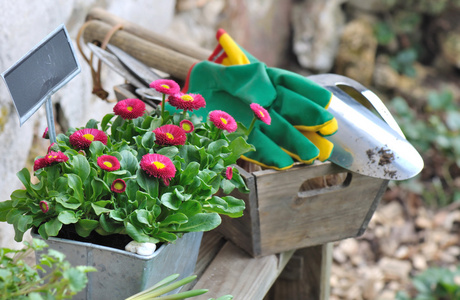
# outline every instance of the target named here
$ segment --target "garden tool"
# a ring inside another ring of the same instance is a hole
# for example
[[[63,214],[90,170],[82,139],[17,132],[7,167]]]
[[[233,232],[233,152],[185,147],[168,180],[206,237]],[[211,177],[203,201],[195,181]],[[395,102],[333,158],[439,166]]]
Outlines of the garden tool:
[[[416,150],[406,139],[399,126],[378,96],[357,82],[347,77],[333,74],[324,74],[306,77],[332,93],[332,98],[328,110],[337,120],[339,129],[337,133],[324,137],[334,145],[333,151],[329,160],[349,170],[369,176],[391,180],[402,180],[410,178],[419,173],[423,167],[423,160]],[[210,60],[223,65],[232,66],[238,65],[243,66],[252,64],[258,61],[234,42],[230,36],[223,30],[218,30],[217,37],[219,44],[211,55]],[[305,131],[301,127],[296,126],[305,136],[311,138],[321,151],[324,138],[312,131]],[[316,95],[314,90],[310,90],[308,85],[304,84],[304,93],[314,99]],[[308,114],[302,113],[303,118],[309,118]],[[358,102],[353,96],[360,99],[362,103]],[[369,109],[373,109],[374,113]]]

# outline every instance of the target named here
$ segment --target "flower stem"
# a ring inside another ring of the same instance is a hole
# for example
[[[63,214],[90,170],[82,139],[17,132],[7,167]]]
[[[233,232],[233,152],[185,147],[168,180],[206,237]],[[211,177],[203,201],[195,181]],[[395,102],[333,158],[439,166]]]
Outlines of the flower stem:
[[[255,123],[257,119],[258,118],[254,117],[248,129],[247,130],[246,135],[249,136],[254,127]]]
[[[161,109],[161,114],[162,120],[164,123],[164,116],[165,102],[166,94],[163,94],[162,98]]]

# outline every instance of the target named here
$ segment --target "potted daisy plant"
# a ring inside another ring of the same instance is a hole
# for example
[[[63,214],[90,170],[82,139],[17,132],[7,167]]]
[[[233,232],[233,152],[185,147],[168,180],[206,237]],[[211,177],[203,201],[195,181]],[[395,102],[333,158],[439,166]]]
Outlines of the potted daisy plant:
[[[99,272],[90,273],[88,287],[80,296],[87,299],[118,298],[139,292],[166,275],[177,273],[188,276],[193,273],[200,244],[202,232],[214,229],[221,223],[221,216],[238,217],[243,214],[244,201],[228,195],[235,188],[247,193],[246,185],[234,165],[239,156],[255,148],[246,142],[247,130],[224,111],[212,111],[206,119],[199,118],[192,112],[206,105],[205,99],[199,94],[182,94],[176,81],[162,79],[152,82],[151,87],[164,94],[162,105],[148,112],[143,101],[136,99],[126,99],[116,103],[112,113],[105,115],[100,121],[89,120],[83,128],[71,128],[64,134],[59,134],[44,156],[35,159],[33,176],[26,167],[16,174],[25,187],[11,193],[11,199],[0,203],[0,220],[14,225],[16,241],[21,241],[28,228],[63,253],[74,264],[95,266]],[[164,109],[166,97],[178,112],[172,113]],[[115,282],[117,277],[124,283]],[[132,258],[142,262],[132,262]]]

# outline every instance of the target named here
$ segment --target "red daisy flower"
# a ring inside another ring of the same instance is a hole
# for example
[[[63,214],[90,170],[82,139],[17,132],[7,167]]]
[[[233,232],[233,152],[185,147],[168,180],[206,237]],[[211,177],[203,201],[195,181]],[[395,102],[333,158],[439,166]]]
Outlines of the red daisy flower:
[[[44,200],[43,200],[39,202],[39,206],[43,213],[47,213],[49,211],[49,207],[48,203]]]
[[[126,182],[122,179],[115,179],[112,184],[111,186],[111,190],[116,193],[123,193],[126,189]]]
[[[211,121],[217,128],[228,131],[228,132],[232,132],[236,131],[237,127],[237,124],[233,117],[227,113],[223,111],[219,110],[216,110],[209,113],[209,117]]]
[[[74,132],[71,136],[70,134],[69,140],[72,146],[76,148],[81,149],[89,148],[90,144],[94,141],[99,141],[106,145],[107,143],[108,138],[106,134],[102,131],[97,129],[89,128],[85,128]]]
[[[250,103],[250,107],[254,113],[255,117],[257,118],[268,125],[270,125],[271,121],[271,118],[267,110],[260,105],[256,103],[252,103],[251,105]]]
[[[168,187],[170,179],[174,177],[176,172],[176,169],[172,161],[168,157],[158,154],[147,154],[142,157],[140,164],[141,169],[145,171],[149,176],[151,176],[163,179],[164,184]]]
[[[120,167],[120,163],[116,157],[114,156],[107,155],[103,155],[99,157],[98,156],[97,162],[98,166],[104,170],[109,171],[115,171],[119,169]]]
[[[180,126],[184,131],[185,133],[189,133],[193,131],[194,130],[194,126],[192,122],[188,120],[183,120],[180,122]]]
[[[153,81],[150,85],[150,87],[161,93],[169,95],[172,95],[180,92],[180,87],[175,81],[166,79],[160,79]]]
[[[178,108],[176,109],[181,109],[189,111],[197,110],[198,109],[206,106],[206,103],[204,98],[199,94],[191,94],[178,93],[173,95],[169,96],[168,100],[171,106]]]
[[[113,110],[115,114],[120,116],[124,119],[135,119],[142,116],[144,113],[146,108],[145,103],[138,99],[129,98],[118,102],[117,103],[114,107]]]
[[[230,166],[228,166],[226,170],[226,178],[229,180],[231,180],[233,176],[233,168]]]
[[[62,152],[58,152],[50,151],[45,157],[37,159],[34,162],[34,171],[38,171],[37,170],[54,164],[68,161],[69,158]]]
[[[156,141],[156,143],[160,145],[184,145],[186,140],[186,135],[184,130],[180,127],[176,125],[168,124],[159,127],[152,131],[155,133]]]
[[[43,158],[39,158],[34,161],[34,171],[36,171],[49,165],[48,164],[46,157],[45,159],[45,157]]]
[[[47,139],[49,139],[49,131],[48,133],[49,130],[47,126],[42,136],[42,138]]]

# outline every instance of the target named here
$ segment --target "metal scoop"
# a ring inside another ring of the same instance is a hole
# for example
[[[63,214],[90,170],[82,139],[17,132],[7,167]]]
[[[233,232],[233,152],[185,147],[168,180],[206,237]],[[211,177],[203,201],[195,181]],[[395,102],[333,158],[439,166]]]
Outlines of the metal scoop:
[[[359,83],[347,77],[334,74],[320,74],[306,77],[332,92],[333,96],[328,110],[333,114],[338,123],[338,131],[327,139],[334,144],[334,150],[329,160],[334,163],[344,168],[360,174],[372,177],[390,180],[404,180],[414,177],[423,169],[424,163],[419,153],[406,139],[403,133],[391,114],[377,95]]]

